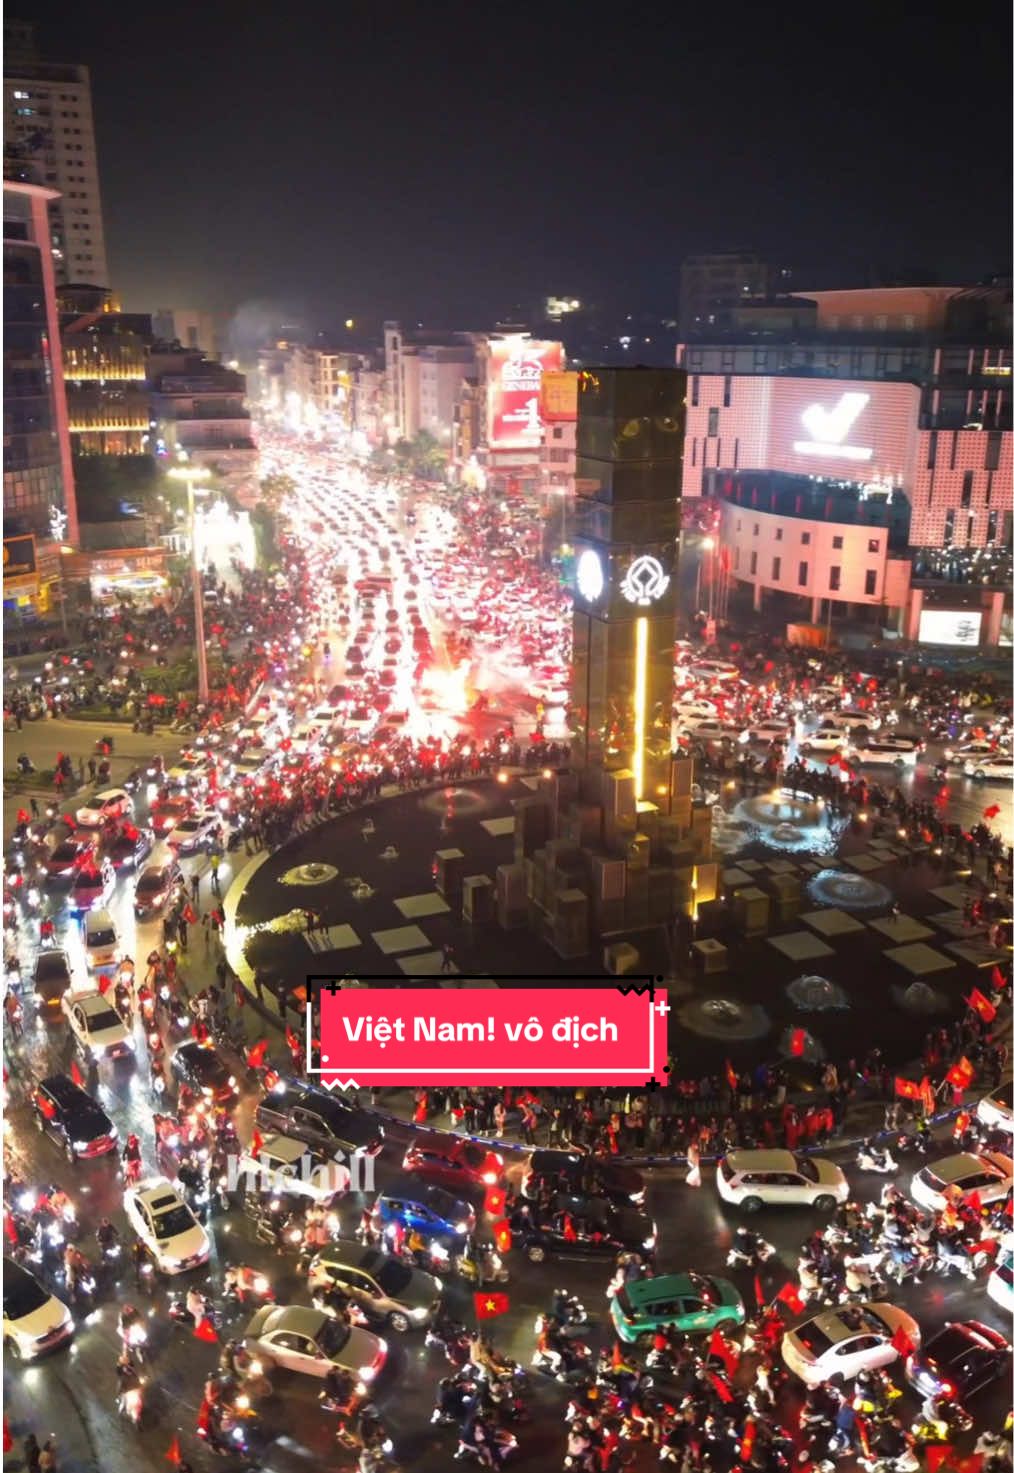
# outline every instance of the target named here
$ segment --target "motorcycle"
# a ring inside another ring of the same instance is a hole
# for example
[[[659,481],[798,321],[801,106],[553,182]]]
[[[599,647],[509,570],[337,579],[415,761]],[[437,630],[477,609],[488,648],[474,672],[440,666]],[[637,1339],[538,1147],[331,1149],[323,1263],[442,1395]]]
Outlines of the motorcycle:
[[[458,1448],[454,1456],[459,1460],[468,1457],[487,1467],[494,1466],[499,1467],[501,1462],[517,1450],[517,1438],[508,1429],[496,1428],[491,1431],[491,1441],[496,1444],[497,1452],[492,1463],[483,1443],[469,1443],[460,1438]]]
[[[856,1162],[857,1167],[861,1171],[883,1174],[893,1174],[897,1172],[898,1166],[891,1153],[889,1148],[880,1148],[869,1142],[864,1142],[857,1151]]]
[[[762,1238],[746,1229],[741,1227],[736,1230],[735,1238],[726,1259],[726,1267],[753,1269],[770,1259],[776,1252],[774,1246]]]
[[[119,1393],[117,1399],[117,1408],[120,1415],[126,1417],[135,1427],[139,1427],[143,1416],[144,1392],[143,1393],[143,1381]]]

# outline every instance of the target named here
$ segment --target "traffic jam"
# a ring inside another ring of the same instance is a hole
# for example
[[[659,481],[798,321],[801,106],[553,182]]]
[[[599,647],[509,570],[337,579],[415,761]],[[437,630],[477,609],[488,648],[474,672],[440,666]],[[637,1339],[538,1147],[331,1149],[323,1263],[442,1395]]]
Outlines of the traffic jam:
[[[4,1386],[23,1417],[32,1406],[39,1440],[107,1446],[109,1468],[350,1468],[375,1473],[471,1466],[597,1473],[660,1467],[788,1473],[794,1467],[995,1473],[1011,1469],[1012,1105],[1005,1043],[1010,976],[999,978],[991,1030],[974,1036],[997,1079],[935,1119],[915,1092],[912,1131],[831,1136],[815,1151],[750,1136],[660,1154],[645,1147],[658,1101],[559,1091],[434,1091],[406,1103],[395,1091],[341,1095],[306,1082],[303,1038],[261,1015],[226,956],[224,897],[247,857],[281,848],[304,817],[338,815],[388,789],[566,761],[570,649],[569,594],[541,554],[536,518],[524,500],[391,478],[326,448],[264,433],[264,459],[293,478],[284,504],[281,567],[267,582],[235,569],[212,584],[224,643],[249,675],[248,696],[181,713],[162,750],[113,783],[114,734],[97,740],[95,781],[60,790],[47,811],[20,814],[4,868]],[[1010,826],[985,785],[1011,783],[1011,701],[973,673],[920,682],[894,666],[859,671],[828,655],[679,643],[674,652],[674,747],[695,754],[710,802],[771,782],[885,785],[951,814],[1000,865]],[[66,1411],[73,1385],[86,1382],[87,1410]]]

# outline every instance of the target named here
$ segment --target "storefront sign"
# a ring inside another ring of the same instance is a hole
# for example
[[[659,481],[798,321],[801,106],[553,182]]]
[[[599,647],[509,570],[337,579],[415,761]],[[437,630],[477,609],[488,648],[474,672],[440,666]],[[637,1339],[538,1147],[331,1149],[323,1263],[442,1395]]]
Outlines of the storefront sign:
[[[982,614],[979,610],[925,610],[921,612],[918,637],[919,643],[952,646],[977,647],[980,641]]]
[[[488,442],[491,448],[538,448],[541,440],[542,427],[540,400],[543,372],[558,371],[562,366],[562,343],[533,341],[521,335],[513,335],[491,343],[488,370]]]

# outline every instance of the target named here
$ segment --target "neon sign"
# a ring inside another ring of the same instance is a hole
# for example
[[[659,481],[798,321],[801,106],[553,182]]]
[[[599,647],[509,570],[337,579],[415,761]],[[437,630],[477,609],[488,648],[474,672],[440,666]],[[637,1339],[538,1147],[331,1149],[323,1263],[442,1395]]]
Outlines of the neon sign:
[[[601,560],[597,552],[587,548],[581,554],[578,560],[576,572],[576,580],[578,592],[588,602],[594,603],[602,594],[605,582]]]
[[[653,556],[642,554],[635,558],[628,568],[620,587],[621,594],[630,603],[642,607],[647,607],[656,602],[664,595],[670,583],[670,579],[659,560]]]

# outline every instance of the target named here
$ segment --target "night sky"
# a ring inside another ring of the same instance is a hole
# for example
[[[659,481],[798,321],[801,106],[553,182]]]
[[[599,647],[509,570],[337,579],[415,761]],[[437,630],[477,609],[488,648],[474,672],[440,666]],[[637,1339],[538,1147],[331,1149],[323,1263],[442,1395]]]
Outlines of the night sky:
[[[443,0],[348,3],[104,5],[12,1],[11,12],[36,21],[43,57],[90,65],[111,273],[127,309],[195,305],[226,313],[256,304],[300,314],[325,329],[349,316],[371,326],[387,315],[480,328],[551,291],[595,299],[610,309],[676,313],[679,259],[689,252],[754,248],[806,275],[840,272],[847,285],[865,268],[927,268],[942,282],[971,281],[1008,266],[1008,29],[999,8],[946,7],[946,18],[891,6],[590,5]]]

